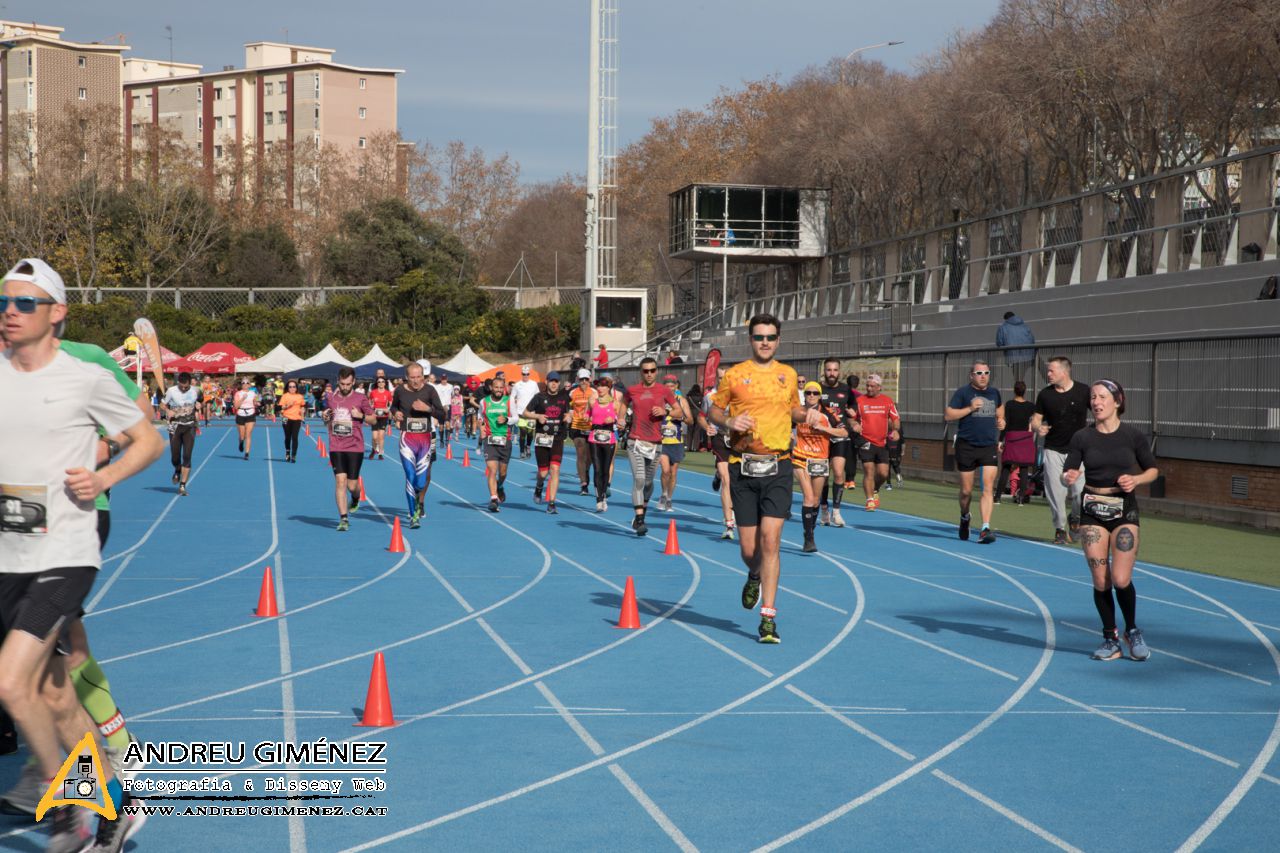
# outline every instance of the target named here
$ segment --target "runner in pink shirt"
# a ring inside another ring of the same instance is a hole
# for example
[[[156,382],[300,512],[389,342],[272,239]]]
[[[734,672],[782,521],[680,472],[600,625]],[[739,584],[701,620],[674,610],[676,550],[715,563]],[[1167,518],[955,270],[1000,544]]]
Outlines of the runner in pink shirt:
[[[355,374],[353,368],[343,367],[339,370],[337,391],[330,390],[325,397],[326,408],[323,417],[328,426],[330,440],[329,457],[336,481],[335,497],[340,517],[337,531],[348,531],[348,498],[351,513],[359,506],[360,486],[359,482],[364,450],[364,422],[374,417],[374,409],[366,394],[354,390]]]

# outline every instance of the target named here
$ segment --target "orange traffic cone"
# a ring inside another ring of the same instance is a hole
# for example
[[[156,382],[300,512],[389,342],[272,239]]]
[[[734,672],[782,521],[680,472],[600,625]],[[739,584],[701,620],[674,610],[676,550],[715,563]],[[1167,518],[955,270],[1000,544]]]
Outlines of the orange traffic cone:
[[[367,501],[368,499],[365,491],[365,487],[363,481],[363,477],[360,477],[358,481],[360,486],[359,499],[362,503]]]
[[[670,519],[664,551],[664,555],[670,555],[679,556],[681,553],[678,542],[676,523],[674,519]]]
[[[397,725],[393,715],[386,675],[384,655],[378,651],[375,655],[361,721],[354,725],[358,727],[385,727]]]
[[[304,424],[304,433],[307,438],[311,436],[309,424]]]
[[[464,455],[461,467],[466,468],[471,466],[469,455],[469,449],[464,449]]]
[[[269,566],[265,568],[261,586],[259,600],[255,616],[263,618],[278,617],[278,613],[276,597],[274,591],[273,577],[271,568]]]
[[[451,460],[454,458],[451,443],[446,443],[446,454],[445,456],[446,460]]]
[[[398,515],[394,517],[391,540],[387,550],[391,553],[404,553],[405,549],[402,537],[400,519]]]
[[[322,458],[327,458],[328,455],[325,444],[323,439],[319,439],[317,443],[319,456]]]
[[[622,629],[637,629],[641,627],[639,618],[634,586],[632,576],[627,576],[619,619],[616,627]]]

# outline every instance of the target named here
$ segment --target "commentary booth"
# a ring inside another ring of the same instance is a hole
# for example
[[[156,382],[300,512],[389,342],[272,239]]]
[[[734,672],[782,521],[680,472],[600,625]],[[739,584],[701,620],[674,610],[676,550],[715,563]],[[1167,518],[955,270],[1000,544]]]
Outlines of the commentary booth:
[[[611,366],[626,366],[643,356],[643,350],[648,337],[648,317],[649,313],[648,292],[646,288],[610,288],[599,288],[594,293],[595,308],[594,347],[584,338],[584,344],[593,350],[601,344],[605,345],[610,355]],[[587,328],[588,318],[583,316],[583,329]],[[587,296],[592,297],[591,291],[587,291]],[[588,303],[584,300],[584,310]]]

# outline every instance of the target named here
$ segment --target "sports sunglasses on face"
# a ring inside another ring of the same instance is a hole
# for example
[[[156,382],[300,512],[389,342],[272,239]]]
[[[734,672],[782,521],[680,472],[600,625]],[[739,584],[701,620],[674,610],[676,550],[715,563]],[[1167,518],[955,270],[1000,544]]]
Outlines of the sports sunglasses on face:
[[[45,297],[0,295],[0,313],[6,312],[12,303],[18,312],[24,314],[33,314],[38,305],[47,305],[57,304],[57,300]]]
[[[778,334],[752,334],[751,339],[756,342],[762,342],[766,341],[770,342],[774,342],[778,340],[779,336]]]

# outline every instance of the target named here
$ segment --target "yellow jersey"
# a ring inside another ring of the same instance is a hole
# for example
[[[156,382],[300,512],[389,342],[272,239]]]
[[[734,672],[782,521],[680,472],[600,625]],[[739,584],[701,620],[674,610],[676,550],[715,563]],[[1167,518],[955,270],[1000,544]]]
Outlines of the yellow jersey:
[[[783,454],[790,451],[792,438],[792,410],[797,407],[796,397],[797,375],[794,369],[780,362],[774,361],[761,366],[752,359],[735,365],[727,371],[713,398],[713,403],[720,408],[732,410],[733,416],[748,415],[755,420],[754,429],[744,433],[730,430],[728,440],[732,460],[739,459],[742,453]]]

